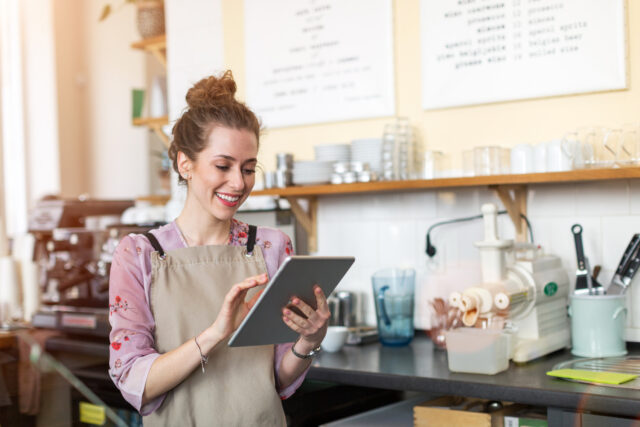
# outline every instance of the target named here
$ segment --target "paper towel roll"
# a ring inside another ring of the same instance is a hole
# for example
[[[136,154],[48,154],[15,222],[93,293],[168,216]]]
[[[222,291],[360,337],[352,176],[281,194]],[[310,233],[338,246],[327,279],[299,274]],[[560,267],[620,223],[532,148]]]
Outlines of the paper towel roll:
[[[32,260],[35,246],[35,238],[32,234],[26,233],[27,234],[18,235],[14,238],[13,249],[13,257],[18,266],[19,279],[20,287],[22,291],[22,302],[23,320],[30,321],[33,315],[39,309],[40,305],[41,292],[39,284],[39,266]]]
[[[4,325],[12,320],[21,318],[22,312],[18,279],[15,261],[10,257],[0,257],[0,319]]]

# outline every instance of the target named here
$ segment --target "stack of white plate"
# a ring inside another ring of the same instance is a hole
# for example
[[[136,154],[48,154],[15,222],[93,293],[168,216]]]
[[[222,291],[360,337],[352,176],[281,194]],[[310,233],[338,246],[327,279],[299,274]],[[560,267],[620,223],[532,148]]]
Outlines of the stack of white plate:
[[[365,138],[363,139],[356,139],[351,142],[351,162],[357,162],[368,163],[371,170],[378,173],[381,171],[381,152],[382,138]]]
[[[293,183],[297,185],[307,185],[324,184],[330,182],[333,169],[333,161],[295,161],[293,168]]]
[[[350,156],[351,146],[348,144],[331,144],[329,145],[318,145],[314,146],[315,155],[315,159],[318,161],[345,162],[350,162]]]

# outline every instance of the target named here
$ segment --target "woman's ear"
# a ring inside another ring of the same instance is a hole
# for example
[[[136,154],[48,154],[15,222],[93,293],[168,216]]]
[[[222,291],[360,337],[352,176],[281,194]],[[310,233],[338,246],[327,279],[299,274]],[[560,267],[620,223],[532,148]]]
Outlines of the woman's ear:
[[[177,157],[177,164],[179,173],[183,179],[188,180],[190,179],[192,171],[192,162],[186,154],[178,150]]]

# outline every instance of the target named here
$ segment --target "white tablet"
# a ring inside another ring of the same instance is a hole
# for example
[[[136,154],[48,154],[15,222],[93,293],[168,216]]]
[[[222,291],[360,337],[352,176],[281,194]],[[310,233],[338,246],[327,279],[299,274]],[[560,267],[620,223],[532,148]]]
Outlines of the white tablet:
[[[289,256],[282,264],[244,320],[229,340],[229,346],[254,346],[292,342],[296,340],[298,334],[287,326],[282,319],[282,309],[287,306],[292,297],[296,296],[316,309],[316,300],[313,290],[313,285],[318,284],[322,289],[326,297],[334,290],[355,260],[355,257],[297,256]]]

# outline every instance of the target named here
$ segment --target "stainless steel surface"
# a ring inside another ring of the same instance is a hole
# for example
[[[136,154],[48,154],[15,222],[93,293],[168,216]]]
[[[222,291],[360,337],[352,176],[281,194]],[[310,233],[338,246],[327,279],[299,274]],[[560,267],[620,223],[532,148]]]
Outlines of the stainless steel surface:
[[[606,291],[609,294],[613,294],[617,295],[625,293],[640,265],[640,234],[635,234],[625,250],[615,273]]]
[[[574,369],[603,372],[601,371],[640,375],[640,356],[627,356],[623,357],[597,358],[574,359],[557,364],[553,369]],[[620,388],[625,389],[640,390],[640,377],[633,380],[622,384],[596,384],[600,386]]]

